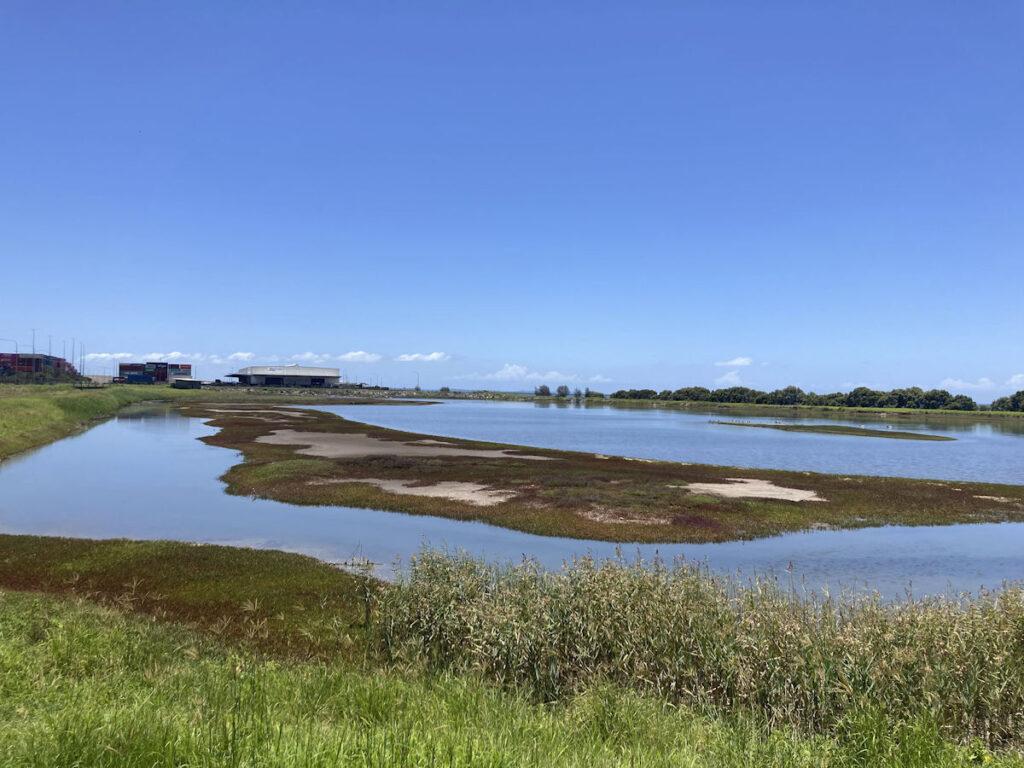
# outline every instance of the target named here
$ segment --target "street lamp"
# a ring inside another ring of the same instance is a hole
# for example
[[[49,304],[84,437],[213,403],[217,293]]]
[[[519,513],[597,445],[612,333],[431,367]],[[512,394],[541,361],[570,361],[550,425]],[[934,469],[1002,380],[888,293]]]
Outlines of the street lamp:
[[[19,353],[18,348],[18,344],[16,340],[7,338],[0,338],[0,341],[6,341],[14,343],[15,347],[15,354],[18,355]]]

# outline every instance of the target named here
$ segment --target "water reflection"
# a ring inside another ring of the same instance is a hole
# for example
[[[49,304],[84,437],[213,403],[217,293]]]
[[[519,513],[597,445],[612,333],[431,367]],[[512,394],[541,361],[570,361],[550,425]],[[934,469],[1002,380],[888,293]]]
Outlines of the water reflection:
[[[747,428],[711,423],[717,420],[741,420],[756,423],[813,424],[825,423],[886,428],[888,424],[883,418],[870,425],[861,415],[826,418],[767,417],[738,409],[695,412],[663,407],[623,407],[615,406],[573,407],[568,399],[560,402],[507,402],[452,400],[420,408],[398,408],[391,406],[316,406],[352,419],[407,431],[504,443],[654,459],[733,466],[851,474],[1024,484],[1024,432],[1015,432],[1017,419],[1007,419],[1015,425],[971,421],[904,419],[891,423],[894,429],[952,436],[956,441],[919,441]]]

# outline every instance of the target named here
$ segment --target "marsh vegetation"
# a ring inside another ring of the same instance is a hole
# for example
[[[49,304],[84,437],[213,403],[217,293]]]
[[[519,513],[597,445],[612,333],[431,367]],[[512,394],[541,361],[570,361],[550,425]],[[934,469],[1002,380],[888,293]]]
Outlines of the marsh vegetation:
[[[501,570],[473,561],[424,552],[406,581],[392,586],[284,553],[158,542],[94,541],[1,536],[0,541],[0,716],[0,764],[16,766],[287,765],[480,765],[967,766],[979,763],[1021,766],[1022,600],[1017,590],[971,602],[943,601],[889,605],[838,597],[817,604],[795,601],[775,584],[736,585],[681,565],[639,568],[633,564],[578,562],[561,573],[541,573],[530,565]]]

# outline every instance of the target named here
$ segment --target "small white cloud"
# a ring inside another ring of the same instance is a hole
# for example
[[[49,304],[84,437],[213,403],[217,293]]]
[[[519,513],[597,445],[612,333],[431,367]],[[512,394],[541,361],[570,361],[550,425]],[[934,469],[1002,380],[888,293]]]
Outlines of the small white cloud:
[[[574,374],[566,374],[556,371],[541,372],[531,370],[524,366],[516,364],[505,364],[502,368],[495,372],[487,374],[473,374],[457,377],[461,379],[471,379],[501,381],[558,381],[563,383],[576,381],[580,378]]]
[[[739,371],[734,370],[726,373],[722,376],[715,379],[714,383],[723,387],[732,386],[738,386],[742,384],[739,374]]]
[[[371,353],[360,350],[337,355],[335,359],[345,362],[356,362],[371,363],[376,362],[382,359],[381,354]]]
[[[948,378],[942,380],[939,385],[941,389],[962,391],[965,390],[986,390],[994,387],[995,383],[986,377],[982,377],[976,382],[965,381],[960,379]]]
[[[152,352],[142,357],[147,361],[159,362],[166,361],[188,361],[197,362],[205,360],[207,356],[202,353],[185,353],[178,351],[170,352]]]
[[[254,358],[254,353],[248,352],[236,352],[227,356],[227,361],[242,362],[248,362]]]
[[[1011,387],[1024,387],[1024,374],[1016,374],[1009,379],[1004,386]]]
[[[289,357],[288,359],[295,362],[319,364],[326,362],[332,359],[330,355],[310,352],[305,352],[307,353],[296,354]]]
[[[599,374],[592,376],[587,380],[591,383],[604,383],[611,382],[612,379]]]
[[[749,357],[737,357],[731,360],[715,362],[714,365],[720,367],[743,367],[752,365],[753,359]]]
[[[124,352],[118,353],[89,353],[85,355],[85,361],[95,361],[106,360],[110,361],[117,360],[127,360],[135,356],[130,353]]]
[[[398,362],[428,362],[445,361],[451,358],[449,354],[442,352],[434,352],[430,353],[412,353],[399,355],[393,359]]]

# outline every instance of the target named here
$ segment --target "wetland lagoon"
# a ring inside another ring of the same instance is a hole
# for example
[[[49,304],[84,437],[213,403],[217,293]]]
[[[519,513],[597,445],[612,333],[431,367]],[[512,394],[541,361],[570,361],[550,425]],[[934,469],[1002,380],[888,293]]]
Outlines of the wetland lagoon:
[[[334,563],[366,558],[376,564],[376,574],[385,577],[425,546],[464,552],[491,561],[514,561],[530,556],[551,569],[576,556],[685,559],[744,578],[773,573],[783,585],[800,590],[875,590],[891,598],[998,588],[1004,582],[1024,579],[1024,522],[868,527],[851,530],[816,530],[722,543],[633,543],[536,535],[478,522],[343,506],[311,506],[225,493],[221,477],[242,460],[238,452],[200,442],[219,432],[202,418],[184,415],[170,405],[132,406],[92,429],[0,464],[0,533],[74,537],[152,539],[205,542],[300,552]],[[876,439],[862,436],[780,432],[710,424],[720,413],[628,408],[580,408],[460,400],[428,405],[306,406],[361,422],[427,435],[631,457],[639,459],[859,475],[918,477],[945,481],[1024,485],[1024,425],[1015,420],[899,419],[899,429],[956,438],[942,442]],[[779,419],[729,413],[729,419],[862,425],[865,419]]]

